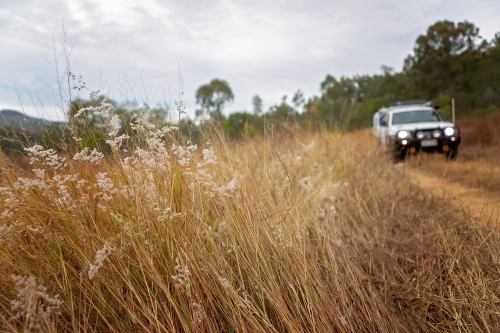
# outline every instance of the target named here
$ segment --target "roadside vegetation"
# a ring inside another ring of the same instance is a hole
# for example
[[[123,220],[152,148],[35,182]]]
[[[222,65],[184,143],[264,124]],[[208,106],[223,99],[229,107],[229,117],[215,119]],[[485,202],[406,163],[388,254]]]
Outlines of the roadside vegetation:
[[[306,133],[269,129],[264,138],[228,143],[216,126],[202,133],[202,144],[192,144],[172,126],[158,128],[139,116],[133,122],[134,140],[125,140],[101,101],[101,106],[91,110],[102,117],[110,154],[78,146],[79,137],[75,137],[74,151],[61,154],[37,145],[27,148],[32,170],[23,170],[3,159],[0,199],[0,324],[3,331],[55,332],[60,331],[89,332],[119,331],[251,332],[361,331],[366,332],[471,332],[499,330],[499,235],[496,227],[487,226],[423,192],[408,180],[402,168],[394,167],[365,132],[346,135],[328,132]]]

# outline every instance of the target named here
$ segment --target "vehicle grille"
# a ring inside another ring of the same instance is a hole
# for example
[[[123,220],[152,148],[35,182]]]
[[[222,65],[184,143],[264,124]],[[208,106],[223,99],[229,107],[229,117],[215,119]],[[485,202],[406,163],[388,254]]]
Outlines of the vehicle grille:
[[[424,133],[423,139],[429,139],[433,138],[432,131],[420,131]]]

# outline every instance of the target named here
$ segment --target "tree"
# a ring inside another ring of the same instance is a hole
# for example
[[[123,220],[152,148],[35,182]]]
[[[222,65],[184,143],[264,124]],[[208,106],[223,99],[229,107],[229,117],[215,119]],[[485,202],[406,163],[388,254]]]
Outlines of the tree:
[[[489,103],[500,104],[500,32],[498,32],[493,39],[486,55],[484,66],[485,78],[487,82],[485,97]]]
[[[426,99],[442,94],[452,98],[457,90],[465,90],[469,93],[473,89],[471,76],[478,72],[482,58],[482,53],[487,46],[486,42],[481,40],[478,28],[473,24],[466,21],[456,24],[450,21],[439,21],[429,27],[426,34],[418,36],[414,49],[414,54],[407,57],[405,61],[404,71],[414,79],[417,87],[426,94]]]
[[[224,80],[214,79],[208,84],[202,86],[197,89],[196,94],[196,103],[201,106],[201,110],[197,110],[197,115],[200,115],[207,111],[211,116],[219,118],[222,116],[222,111],[225,104],[232,101],[234,97],[233,93],[228,83]]]
[[[147,114],[148,114],[148,121],[155,125],[159,127],[164,127],[167,123],[167,118],[169,113],[169,109],[165,107],[155,107],[157,108],[150,109]]]
[[[294,95],[292,99],[292,101],[298,111],[300,107],[304,105],[305,101],[303,93],[299,88]]]
[[[263,118],[256,115],[244,112],[235,112],[230,114],[227,118],[222,121],[222,127],[224,131],[228,138],[235,139],[240,139],[246,137],[252,137],[258,134],[262,133],[264,127]]]
[[[358,97],[358,86],[356,82],[352,79],[342,76],[339,81],[334,77],[328,74],[327,76],[320,86],[323,94],[325,96],[333,102],[342,100],[346,100],[352,102],[356,101]]]
[[[102,123],[100,118],[95,115],[91,108],[96,108],[100,106],[104,102],[105,98],[104,96],[101,96],[96,99],[92,100],[87,100],[79,98],[72,100],[70,103],[68,111],[68,118],[71,123],[76,123],[81,126],[87,126],[91,128],[98,128],[102,127]],[[109,102],[114,105],[113,101]]]
[[[269,114],[271,118],[277,120],[281,122],[291,121],[295,121],[296,116],[296,110],[291,106],[287,103],[287,97],[285,94],[282,98],[281,104],[272,106],[269,110]]]
[[[96,109],[114,112],[115,102],[111,100],[107,100],[105,96],[100,96],[96,99],[86,100],[78,98],[72,101],[69,106],[68,113],[73,136],[81,139],[78,142],[79,150],[85,147],[92,148],[97,148],[103,152],[106,148],[104,126],[102,119],[102,116],[96,114]]]
[[[263,109],[263,102],[261,98],[257,95],[255,95],[252,99],[253,108],[253,112],[255,115],[259,115],[262,113]]]

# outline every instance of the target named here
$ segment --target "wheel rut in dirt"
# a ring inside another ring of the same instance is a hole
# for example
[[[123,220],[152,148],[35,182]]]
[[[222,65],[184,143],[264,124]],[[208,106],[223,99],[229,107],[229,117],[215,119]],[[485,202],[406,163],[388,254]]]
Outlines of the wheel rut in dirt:
[[[412,180],[419,185],[422,189],[430,191],[433,195],[445,198],[464,210],[470,217],[481,217],[486,221],[490,220],[496,222],[500,222],[500,196],[496,194],[484,191],[479,188],[466,187],[457,183],[435,176],[428,175],[414,169],[406,168],[405,172],[409,175]]]

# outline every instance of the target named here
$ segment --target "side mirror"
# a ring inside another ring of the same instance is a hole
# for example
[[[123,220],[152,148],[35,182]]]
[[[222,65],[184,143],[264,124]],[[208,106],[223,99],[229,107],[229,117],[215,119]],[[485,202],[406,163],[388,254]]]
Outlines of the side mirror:
[[[380,122],[380,126],[385,126],[383,127],[387,126],[387,121],[383,119],[381,119]]]

